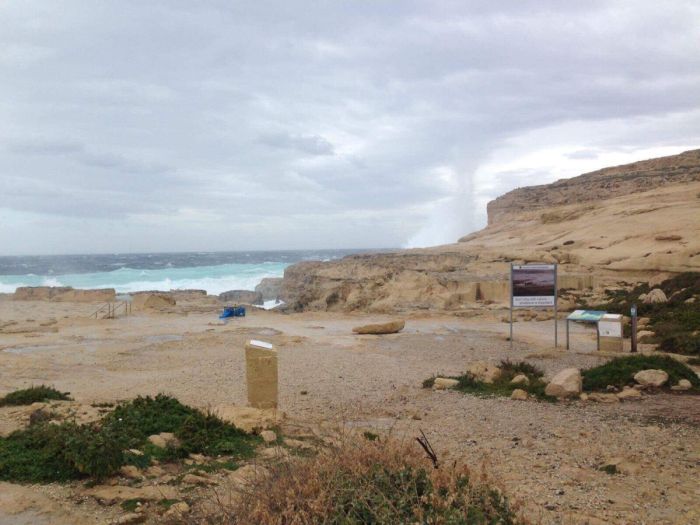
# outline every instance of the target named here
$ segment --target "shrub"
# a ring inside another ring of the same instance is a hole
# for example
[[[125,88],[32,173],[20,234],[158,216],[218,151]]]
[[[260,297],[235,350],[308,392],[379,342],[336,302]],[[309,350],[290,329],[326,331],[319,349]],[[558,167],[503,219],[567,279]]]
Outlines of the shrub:
[[[608,385],[620,387],[634,383],[634,375],[641,370],[650,369],[660,369],[668,373],[669,380],[666,386],[674,385],[681,379],[688,379],[695,389],[700,389],[700,378],[686,365],[669,356],[655,355],[636,355],[616,358],[605,364],[586,370],[582,371],[583,389],[589,391],[605,390]]]
[[[252,456],[259,439],[213,416],[184,405],[172,397],[160,395],[155,398],[143,397],[119,405],[114,412],[104,417],[100,423],[82,425],[66,422],[59,425],[41,422],[0,439],[0,480],[30,482],[62,481],[90,477],[98,481],[115,473],[123,464],[134,464],[142,468],[148,465],[152,457],[164,460],[173,460],[194,452],[212,455],[224,454],[240,458]],[[181,440],[181,447],[174,449],[161,449],[147,442],[148,435],[171,431]],[[127,449],[140,449],[145,453],[141,456],[122,452]]]
[[[24,430],[15,432],[6,438],[0,438],[0,479],[8,481],[37,483],[41,482],[64,481],[80,478],[81,474],[75,466],[65,459],[65,442],[70,434],[69,426],[63,425],[43,424],[31,426]]]
[[[434,469],[418,450],[389,443],[362,440],[324,451],[310,459],[294,459],[274,465],[245,488],[237,505],[218,507],[222,516],[206,516],[203,520],[220,520],[233,524],[297,524],[316,523],[349,525],[403,523],[489,524],[513,525],[522,523],[504,495],[497,489],[476,482],[467,467],[453,466]]]
[[[514,389],[518,388],[537,398],[554,402],[555,398],[545,395],[546,382],[542,380],[544,374],[542,370],[535,366],[526,362],[514,362],[505,360],[500,362],[501,376],[492,383],[486,383],[467,373],[454,378],[459,381],[456,390],[480,396],[510,396]],[[513,378],[521,374],[528,377],[529,383],[515,385],[510,383]]]
[[[54,388],[43,385],[31,387],[27,389],[18,390],[8,394],[4,398],[0,398],[0,406],[30,405],[36,402],[41,402],[49,400],[70,400],[69,393],[64,393],[60,392]]]
[[[637,304],[638,316],[650,318],[648,327],[655,335],[651,342],[659,345],[659,350],[689,355],[700,355],[700,272],[684,272],[664,281],[657,286],[669,297],[668,303],[654,304],[645,304],[638,300],[640,295],[650,291],[649,285],[644,283],[631,290],[611,290],[606,292],[608,300],[600,305],[587,305],[588,308],[603,310],[628,315],[633,304]],[[628,324],[625,328],[625,336],[630,336],[630,329]],[[685,303],[692,297],[697,298],[691,303]]]
[[[179,438],[181,445],[178,449],[164,450],[155,447],[147,447],[147,451],[163,460],[186,456],[191,453],[203,453],[209,455],[230,455],[242,458],[253,456],[254,446],[259,439],[218,418],[182,404],[177,399],[160,394],[155,397],[139,397],[129,402],[121,404],[110,414],[104,418],[103,428],[113,433],[125,449],[144,447],[148,436],[164,432],[171,432]]]
[[[95,425],[84,425],[78,426],[67,423],[69,430],[64,442],[64,457],[77,471],[94,479],[100,481],[116,473],[124,463],[123,450],[118,439],[110,432]]]

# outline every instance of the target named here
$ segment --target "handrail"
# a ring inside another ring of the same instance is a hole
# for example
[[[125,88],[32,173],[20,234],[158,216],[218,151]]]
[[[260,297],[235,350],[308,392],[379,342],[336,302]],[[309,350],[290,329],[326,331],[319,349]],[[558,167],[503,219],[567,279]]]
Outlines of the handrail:
[[[108,302],[100,306],[97,310],[92,313],[89,317],[94,317],[96,320],[98,315],[98,314],[104,310],[106,308],[110,309],[111,303]]]
[[[99,314],[107,310],[106,315],[103,316],[103,319],[112,319],[116,317],[118,311],[121,307],[124,311],[124,315],[126,316],[130,315],[132,311],[132,307],[130,301],[121,301],[117,302],[108,302],[102,305],[95,311],[89,316],[97,319]]]

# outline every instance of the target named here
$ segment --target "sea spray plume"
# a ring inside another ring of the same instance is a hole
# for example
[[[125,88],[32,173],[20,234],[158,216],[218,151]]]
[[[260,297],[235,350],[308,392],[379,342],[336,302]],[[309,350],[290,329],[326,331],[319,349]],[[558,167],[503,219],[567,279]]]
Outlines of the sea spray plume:
[[[452,167],[442,167],[434,170],[435,182],[444,188],[449,195],[431,203],[431,207],[426,224],[413,235],[404,246],[404,248],[419,248],[454,243],[458,238],[472,230],[476,227],[474,217],[476,203],[472,178],[473,171],[466,169],[457,173]]]

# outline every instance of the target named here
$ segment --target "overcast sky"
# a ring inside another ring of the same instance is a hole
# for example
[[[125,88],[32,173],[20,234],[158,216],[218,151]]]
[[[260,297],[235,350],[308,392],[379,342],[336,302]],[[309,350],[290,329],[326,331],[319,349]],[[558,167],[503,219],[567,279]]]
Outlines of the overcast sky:
[[[671,1],[405,1],[127,1],[3,0],[0,4],[0,254],[416,246],[449,242],[485,224],[485,202],[515,187],[545,183],[609,165],[700,148],[700,1]]]

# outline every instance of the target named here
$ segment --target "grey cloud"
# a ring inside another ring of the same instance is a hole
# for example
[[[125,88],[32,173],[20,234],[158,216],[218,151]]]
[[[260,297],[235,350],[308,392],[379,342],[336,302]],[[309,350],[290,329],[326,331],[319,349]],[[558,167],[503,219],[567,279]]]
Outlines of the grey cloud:
[[[235,238],[246,248],[343,246],[360,239],[370,246],[399,245],[430,220],[425,211],[431,203],[453,201],[458,229],[468,232],[484,223],[475,205],[517,185],[546,182],[549,174],[527,168],[502,173],[483,189],[475,186],[474,173],[524,136],[552,127],[569,130],[554,138],[570,149],[568,159],[584,161],[611,151],[700,143],[700,55],[695,51],[700,34],[700,6],[693,2],[569,2],[530,0],[505,4],[482,0],[470,1],[329,3],[265,1],[243,4],[223,0],[131,2],[35,1],[0,3],[0,114],[1,123],[0,174],[0,208],[34,215],[52,224],[54,233],[73,228],[78,217],[118,222],[138,236],[157,240],[151,249],[166,250],[206,241],[216,250],[218,238]],[[210,223],[208,232],[197,231],[184,211],[215,217],[245,216],[237,230],[225,221]],[[65,251],[89,251],[95,234],[85,233],[83,246],[68,246]],[[454,181],[442,181],[435,174],[444,168],[454,175]],[[15,251],[31,250],[35,247],[16,241]],[[148,215],[153,231],[139,222]],[[608,123],[615,132],[599,133]]]
[[[323,137],[315,135],[293,135],[282,133],[269,133],[260,137],[260,142],[273,148],[288,149],[292,149],[312,155],[334,155],[334,150],[333,145]]]
[[[7,150],[12,153],[27,155],[63,155],[79,153],[83,151],[83,146],[81,143],[61,140],[54,140],[42,138],[28,138],[30,139],[10,141],[7,146]]]
[[[581,149],[583,150],[578,150],[571,153],[567,154],[567,157],[573,159],[593,159],[599,157],[599,151],[592,149]]]

